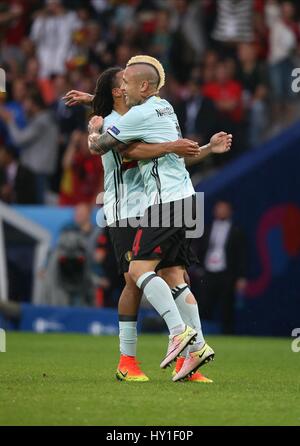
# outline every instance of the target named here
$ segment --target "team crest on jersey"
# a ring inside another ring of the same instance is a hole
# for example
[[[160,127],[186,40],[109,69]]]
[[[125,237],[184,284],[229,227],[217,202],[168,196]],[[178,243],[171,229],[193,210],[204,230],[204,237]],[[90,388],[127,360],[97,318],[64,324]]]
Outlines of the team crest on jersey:
[[[125,255],[125,258],[127,262],[131,262],[133,256],[132,251],[127,251]]]
[[[108,128],[110,129],[109,130],[113,133],[117,135],[120,133],[120,130],[115,127],[116,126],[112,126]]]

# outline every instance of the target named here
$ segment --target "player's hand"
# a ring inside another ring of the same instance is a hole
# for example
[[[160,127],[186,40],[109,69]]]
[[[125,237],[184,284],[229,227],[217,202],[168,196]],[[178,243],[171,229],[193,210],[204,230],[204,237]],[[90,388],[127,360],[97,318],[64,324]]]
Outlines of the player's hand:
[[[105,153],[102,149],[99,144],[99,140],[100,136],[99,132],[95,133],[96,132],[91,132],[93,133],[89,133],[88,138],[88,147],[91,154],[95,155],[99,155],[101,156],[105,154]]]
[[[92,103],[94,96],[87,93],[75,90],[70,90],[72,91],[67,92],[65,96],[62,98],[65,102],[66,105],[71,107],[72,106],[78,105],[80,104],[89,105]]]
[[[231,149],[232,141],[232,134],[228,134],[224,132],[220,132],[213,135],[210,141],[211,151],[214,153],[218,153],[220,154],[228,151]]]
[[[94,155],[99,154],[94,149],[95,145],[97,144],[99,135],[95,134],[97,133],[91,133],[93,134],[89,134],[88,139],[88,147],[91,154]],[[101,156],[101,153],[100,154]]]
[[[95,133],[99,133],[103,126],[104,120],[102,116],[93,116],[90,120],[88,126],[88,130],[89,134]]]
[[[172,151],[176,154],[181,157],[187,157],[196,156],[200,154],[200,148],[198,143],[194,141],[187,139],[177,139],[179,140],[173,142],[172,145]]]

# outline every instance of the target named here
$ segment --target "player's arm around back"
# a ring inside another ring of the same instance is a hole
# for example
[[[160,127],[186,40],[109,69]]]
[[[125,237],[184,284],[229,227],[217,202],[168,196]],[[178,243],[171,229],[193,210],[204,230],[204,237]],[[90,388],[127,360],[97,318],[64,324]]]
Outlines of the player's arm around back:
[[[122,154],[127,158],[135,160],[144,160],[148,159],[157,158],[165,155],[170,153],[174,153],[181,157],[192,157],[199,156],[200,150],[198,143],[188,139],[178,139],[177,141],[161,143],[151,143],[137,142],[130,144],[127,150]]]
[[[100,134],[103,124],[103,118],[95,116],[90,120],[88,128],[89,132],[89,144],[90,150],[101,155],[102,155],[113,149],[121,153],[126,149],[131,142],[144,140],[145,134],[146,121],[142,110],[140,106],[136,106],[131,108],[125,115],[123,115],[116,125],[111,126],[105,134]]]

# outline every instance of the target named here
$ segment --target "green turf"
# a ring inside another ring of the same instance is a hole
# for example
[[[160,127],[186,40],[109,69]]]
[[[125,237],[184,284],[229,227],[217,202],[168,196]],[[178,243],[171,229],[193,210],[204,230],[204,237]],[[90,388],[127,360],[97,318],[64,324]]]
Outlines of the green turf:
[[[182,383],[171,383],[170,370],[162,371],[158,367],[166,347],[166,336],[141,336],[139,342],[139,354],[143,369],[152,380],[147,383],[127,383],[115,381],[114,375],[118,354],[118,341],[116,337],[98,337],[74,335],[7,333],[7,353],[0,353],[0,425],[107,425],[111,426],[152,425],[300,425],[300,353],[292,353],[290,339],[214,337],[207,339],[216,351],[216,360],[201,369],[214,380],[214,384]]]

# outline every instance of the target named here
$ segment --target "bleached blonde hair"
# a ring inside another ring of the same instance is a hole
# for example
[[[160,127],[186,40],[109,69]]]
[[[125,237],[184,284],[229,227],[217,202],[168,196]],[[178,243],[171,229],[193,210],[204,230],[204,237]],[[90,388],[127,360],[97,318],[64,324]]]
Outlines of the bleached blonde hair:
[[[126,66],[128,67],[132,65],[139,64],[146,64],[152,66],[156,71],[159,77],[159,83],[157,88],[158,92],[165,84],[165,72],[163,67],[161,63],[155,58],[150,56],[144,55],[138,55],[133,57],[132,57],[128,62]]]

